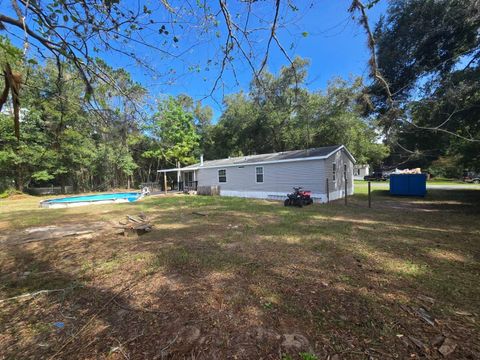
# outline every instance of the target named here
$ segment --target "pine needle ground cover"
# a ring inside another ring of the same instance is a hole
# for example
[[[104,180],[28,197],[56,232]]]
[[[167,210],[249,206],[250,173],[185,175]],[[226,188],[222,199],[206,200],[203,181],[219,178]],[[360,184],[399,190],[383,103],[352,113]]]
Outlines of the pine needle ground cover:
[[[0,358],[139,359],[149,358],[242,359],[337,359],[435,358],[476,358],[480,352],[479,304],[480,246],[480,191],[452,191],[430,190],[426,198],[391,198],[385,190],[374,189],[372,209],[367,208],[365,187],[359,187],[347,206],[342,202],[298,208],[286,208],[279,202],[217,197],[184,196],[154,197],[128,204],[88,206],[68,209],[38,209],[39,198],[23,196],[0,200],[0,234],[4,239],[33,228],[104,221],[111,225],[130,215],[144,213],[154,226],[153,231],[140,236],[122,236],[113,230],[87,236],[75,236],[24,243],[0,242]]]

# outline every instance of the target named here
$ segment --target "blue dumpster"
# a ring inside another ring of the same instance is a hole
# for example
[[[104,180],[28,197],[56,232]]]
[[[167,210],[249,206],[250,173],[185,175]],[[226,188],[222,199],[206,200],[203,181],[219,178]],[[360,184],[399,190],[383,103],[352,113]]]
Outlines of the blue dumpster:
[[[392,174],[390,177],[390,195],[413,196],[426,196],[426,188],[427,174]]]

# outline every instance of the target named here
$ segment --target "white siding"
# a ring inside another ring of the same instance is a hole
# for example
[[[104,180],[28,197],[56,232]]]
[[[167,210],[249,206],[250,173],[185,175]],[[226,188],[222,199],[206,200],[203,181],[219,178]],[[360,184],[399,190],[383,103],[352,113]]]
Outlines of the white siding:
[[[198,179],[199,185],[220,185],[221,191],[259,193],[270,193],[274,195],[280,193],[285,195],[290,192],[294,186],[300,186],[317,194],[324,194],[325,190],[324,160],[308,160],[306,161],[301,161],[261,165],[263,167],[264,179],[264,183],[257,183],[255,168],[260,165],[253,164],[239,167],[229,167],[225,168],[227,173],[227,183],[220,183],[218,180],[218,169],[198,169]]]
[[[325,174],[328,179],[329,185],[330,199],[332,200],[343,197],[345,193],[345,186],[344,165],[347,165],[347,189],[348,195],[353,195],[354,190],[353,177],[353,169],[354,165],[350,158],[347,154],[345,150],[342,149],[341,151],[338,151],[325,160],[325,164],[326,170]],[[333,163],[336,163],[336,179],[337,180],[333,181]]]
[[[354,179],[357,180],[363,180],[364,178],[364,176],[369,175],[369,165],[355,165],[354,168]]]
[[[326,190],[326,182],[328,178],[329,185],[330,201],[343,197],[345,192],[344,171],[344,165],[347,165],[347,191],[349,195],[353,195],[353,162],[345,150],[342,149],[331,155],[328,159],[295,161],[259,165],[255,164],[240,166],[234,166],[222,168],[200,168],[197,172],[198,186],[220,186],[220,195],[260,198],[273,198],[280,199],[285,198],[286,194],[292,192],[292,187],[301,186],[306,190],[310,190],[315,201],[324,203],[327,199]],[[256,183],[256,166],[263,166],[264,183]],[[218,180],[218,170],[226,170],[227,182],[221,184]],[[332,180],[332,162],[336,162],[337,174],[336,181]]]

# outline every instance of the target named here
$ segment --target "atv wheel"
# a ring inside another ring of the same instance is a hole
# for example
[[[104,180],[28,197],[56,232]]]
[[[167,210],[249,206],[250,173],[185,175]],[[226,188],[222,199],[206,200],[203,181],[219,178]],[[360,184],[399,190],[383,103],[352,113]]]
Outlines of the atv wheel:
[[[290,206],[290,199],[286,199],[284,202],[284,206]]]

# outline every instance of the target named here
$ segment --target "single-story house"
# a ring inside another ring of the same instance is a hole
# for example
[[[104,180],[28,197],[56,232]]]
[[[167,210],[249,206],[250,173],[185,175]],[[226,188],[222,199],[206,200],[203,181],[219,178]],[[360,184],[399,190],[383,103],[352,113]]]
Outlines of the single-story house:
[[[369,175],[370,173],[368,164],[356,164],[354,167],[354,179],[357,180],[363,180],[365,176]]]
[[[314,202],[324,202],[344,197],[346,191],[348,195],[352,195],[354,190],[353,174],[355,159],[343,145],[332,146],[300,150],[228,158],[208,161],[204,161],[201,155],[199,163],[181,168],[165,169],[157,170],[165,175],[170,172],[176,173],[178,182],[182,184],[184,189],[196,190],[197,186],[219,186],[221,196],[231,196],[267,199],[284,199],[287,193],[292,192],[292,188],[300,186],[305,190],[311,190]],[[347,184],[345,188],[345,179]]]

